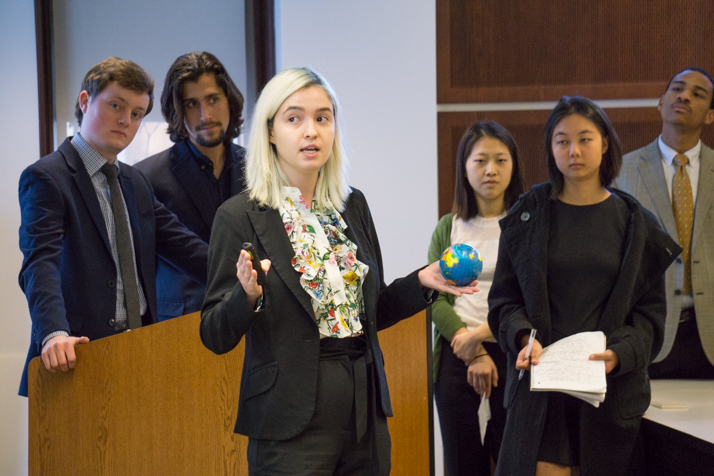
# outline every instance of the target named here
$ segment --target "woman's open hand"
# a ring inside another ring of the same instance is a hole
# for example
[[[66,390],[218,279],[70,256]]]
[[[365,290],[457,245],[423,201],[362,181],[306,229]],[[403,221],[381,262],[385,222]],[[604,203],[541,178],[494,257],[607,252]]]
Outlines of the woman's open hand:
[[[433,289],[439,292],[443,292],[453,294],[460,297],[463,294],[472,294],[479,291],[479,290],[476,286],[478,282],[476,280],[466,286],[453,286],[447,282],[441,273],[439,261],[435,261],[428,266],[419,271],[418,275],[420,284],[422,287]]]

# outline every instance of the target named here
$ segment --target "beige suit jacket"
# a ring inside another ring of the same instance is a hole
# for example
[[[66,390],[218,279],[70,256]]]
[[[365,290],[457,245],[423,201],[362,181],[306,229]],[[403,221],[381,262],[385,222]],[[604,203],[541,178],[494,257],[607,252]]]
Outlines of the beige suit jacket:
[[[710,362],[714,365],[714,150],[703,144],[700,156],[700,170],[697,197],[695,205],[695,219],[692,243],[692,285],[697,323],[704,350]],[[615,186],[635,196],[643,206],[655,214],[660,224],[671,237],[679,243],[667,185],[661,163],[662,159],[657,140],[646,146],[625,155],[621,172],[615,182]],[[667,313],[664,342],[663,347],[654,362],[660,361],[666,357],[672,348],[678,325],[682,302],[681,292],[683,281],[684,268],[680,256],[669,268],[666,273]]]

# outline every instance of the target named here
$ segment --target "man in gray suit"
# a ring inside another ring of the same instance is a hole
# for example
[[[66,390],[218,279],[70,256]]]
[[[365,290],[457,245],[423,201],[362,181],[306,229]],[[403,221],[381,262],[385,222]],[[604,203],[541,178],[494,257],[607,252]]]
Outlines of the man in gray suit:
[[[696,68],[688,68],[675,75],[657,104],[663,120],[662,132],[658,139],[642,148],[625,155],[622,170],[614,185],[633,195],[658,218],[660,224],[685,250],[666,272],[667,316],[663,348],[649,369],[651,378],[714,378],[714,151],[701,142],[700,137],[703,126],[714,123],[714,81],[706,71]]]

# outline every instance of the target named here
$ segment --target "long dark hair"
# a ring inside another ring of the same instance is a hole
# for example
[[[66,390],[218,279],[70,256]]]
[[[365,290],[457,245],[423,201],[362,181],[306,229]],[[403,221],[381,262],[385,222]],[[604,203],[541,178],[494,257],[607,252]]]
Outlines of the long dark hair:
[[[600,181],[603,187],[608,187],[618,175],[622,165],[622,151],[619,139],[605,112],[590,99],[578,96],[563,96],[551,113],[546,122],[544,134],[544,139],[549,177],[552,187],[551,198],[556,199],[564,188],[564,176],[557,167],[552,148],[552,140],[555,128],[560,121],[566,117],[575,114],[582,116],[595,124],[604,140],[607,140],[608,146],[606,151],[603,155],[599,171]]]
[[[230,116],[225,137],[225,144],[229,144],[232,140],[240,134],[240,126],[243,122],[242,115],[244,100],[243,96],[231,79],[222,63],[213,54],[206,52],[193,52],[179,57],[173,64],[167,74],[161,97],[162,113],[168,124],[168,131],[173,142],[184,140],[189,137],[184,124],[183,84],[188,81],[195,82],[204,74],[213,74],[217,84],[223,91],[228,99]]]
[[[477,121],[467,128],[459,143],[456,156],[455,191],[452,211],[457,217],[466,220],[473,218],[478,214],[478,207],[474,192],[468,180],[466,173],[466,163],[475,144],[484,137],[490,137],[498,140],[504,144],[508,149],[512,159],[513,165],[510,181],[504,195],[504,204],[506,209],[510,209],[524,190],[524,180],[521,172],[523,168],[516,143],[509,131],[498,123],[490,121]]]

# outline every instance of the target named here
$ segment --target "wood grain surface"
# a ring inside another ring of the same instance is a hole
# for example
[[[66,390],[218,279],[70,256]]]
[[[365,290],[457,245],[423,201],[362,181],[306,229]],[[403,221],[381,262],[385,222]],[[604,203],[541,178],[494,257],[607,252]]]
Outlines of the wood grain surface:
[[[51,475],[247,475],[246,452],[247,438],[233,433],[236,414],[244,348],[243,343],[226,355],[216,356],[201,345],[198,328],[201,316],[197,313],[77,347],[77,366],[72,372],[47,372],[39,358],[31,363],[29,371],[29,472],[30,476]],[[396,416],[389,421],[392,434],[394,475],[429,475],[429,390],[426,312],[380,333]]]
[[[440,0],[436,2],[437,18],[437,79],[439,103],[511,102],[556,100],[563,95],[581,95],[597,99],[643,98],[659,97],[673,74],[687,67],[698,66],[714,74],[714,56],[711,51],[714,44],[714,2],[706,0],[671,1],[667,0],[631,1],[613,0],[585,1],[561,0],[534,0],[526,2],[519,0]]]

